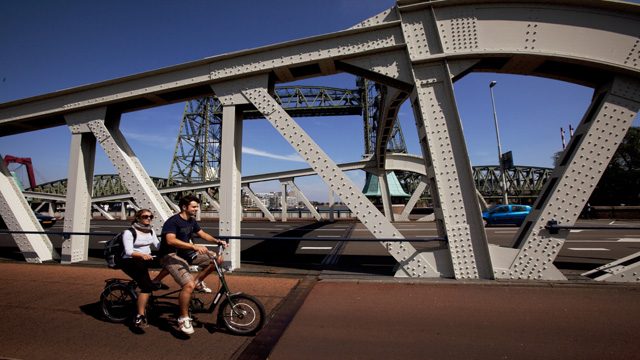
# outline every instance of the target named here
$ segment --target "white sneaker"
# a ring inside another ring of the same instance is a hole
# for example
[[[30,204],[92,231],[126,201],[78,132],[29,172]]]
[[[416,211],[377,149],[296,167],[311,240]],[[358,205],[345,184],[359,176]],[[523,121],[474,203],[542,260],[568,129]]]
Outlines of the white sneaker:
[[[202,281],[200,282],[196,282],[195,291],[201,293],[211,293],[212,291],[211,289],[207,287],[205,283]]]
[[[194,330],[192,324],[192,319],[188,317],[183,319],[178,319],[178,321],[179,327],[181,331],[187,334],[193,334]]]

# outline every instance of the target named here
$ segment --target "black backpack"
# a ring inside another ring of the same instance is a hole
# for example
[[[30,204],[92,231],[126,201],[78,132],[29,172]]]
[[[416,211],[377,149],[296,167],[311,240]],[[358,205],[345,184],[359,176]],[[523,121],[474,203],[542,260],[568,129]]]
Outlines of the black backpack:
[[[124,251],[124,247],[122,239],[124,231],[129,231],[132,233],[134,242],[135,242],[137,233],[133,227],[128,229],[124,230],[105,243],[104,256],[106,261],[109,268],[114,269],[120,269],[121,262]]]

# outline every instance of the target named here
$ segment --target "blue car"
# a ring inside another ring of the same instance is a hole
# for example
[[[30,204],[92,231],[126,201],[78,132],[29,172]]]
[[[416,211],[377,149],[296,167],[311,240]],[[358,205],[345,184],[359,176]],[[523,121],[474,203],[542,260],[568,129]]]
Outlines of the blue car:
[[[519,226],[523,223],[532,207],[524,205],[513,205],[496,205],[491,207],[486,211],[483,212],[483,220],[485,226],[494,225],[511,224]]]

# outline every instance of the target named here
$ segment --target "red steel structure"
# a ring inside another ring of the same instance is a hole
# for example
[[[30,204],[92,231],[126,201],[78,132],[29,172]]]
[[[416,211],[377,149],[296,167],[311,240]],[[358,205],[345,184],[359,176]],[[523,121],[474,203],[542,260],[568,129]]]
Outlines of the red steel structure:
[[[32,162],[31,158],[20,158],[13,156],[9,155],[5,155],[4,161],[7,166],[11,163],[16,163],[25,165],[26,167],[29,179],[29,184],[31,188],[35,187],[36,185]]]

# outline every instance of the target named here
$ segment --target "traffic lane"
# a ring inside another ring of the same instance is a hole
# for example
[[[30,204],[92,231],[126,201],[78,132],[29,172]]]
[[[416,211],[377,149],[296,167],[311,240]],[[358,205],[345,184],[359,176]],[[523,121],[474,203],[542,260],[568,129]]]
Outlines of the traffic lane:
[[[593,229],[595,230],[572,230],[554,263],[560,268],[583,270],[588,270],[640,251],[640,230]],[[393,223],[407,240],[437,238],[436,224],[432,222],[416,222],[412,223]],[[513,226],[493,226],[485,228],[489,244],[501,246],[509,246],[517,234],[519,227]],[[353,261],[357,259],[357,253],[369,256],[384,256],[384,253],[388,253],[384,247],[367,244],[361,244],[349,242],[345,249],[351,253],[342,252],[346,256],[351,256]],[[586,221],[579,220],[577,225],[588,226],[640,226],[638,221],[616,222],[612,223],[608,220]],[[353,238],[369,238],[373,237],[372,233],[362,224],[358,223],[351,234]],[[437,248],[444,245],[439,242],[411,242],[418,249]]]
[[[243,261],[258,264],[272,262],[292,265],[297,264],[302,268],[310,269],[319,266],[333,270],[340,267],[348,271],[356,271],[357,266],[361,268],[359,272],[383,275],[392,275],[395,262],[386,249],[377,241],[352,241],[346,242],[320,241],[312,243],[290,240],[278,240],[276,236],[305,237],[347,237],[362,239],[373,238],[372,234],[363,224],[339,222],[329,224],[299,223],[295,222],[285,223],[243,222],[242,232],[244,236],[257,236],[274,237],[269,240],[242,240]],[[597,229],[599,230],[572,230],[555,262],[560,268],[588,270],[634,253],[640,250],[640,232],[633,230]],[[393,223],[406,240],[421,240],[438,238],[435,222],[419,222],[403,223]],[[514,226],[493,226],[485,229],[489,243],[501,246],[509,246],[520,228]],[[612,222],[599,220],[599,221],[580,221],[577,225],[596,226],[614,225],[627,226],[638,225],[638,222]],[[425,242],[411,242],[418,250],[439,249],[447,245],[439,241]],[[257,246],[253,251],[246,251]]]
[[[242,231],[241,235],[250,238],[241,240],[230,239],[231,244],[240,243],[243,261],[254,262],[276,261],[294,263],[301,263],[310,262],[307,268],[321,262],[322,258],[317,249],[308,249],[298,241],[287,239],[270,239],[278,237],[335,238],[342,238],[347,237],[351,222],[320,223],[313,221],[296,221],[281,223],[270,223],[262,221],[250,222],[245,221],[242,225]],[[113,235],[129,227],[131,221],[95,219],[91,221],[89,241],[89,257],[101,257],[105,242],[109,240]],[[16,249],[15,242],[10,234],[0,234],[0,258],[23,259],[22,255]],[[201,220],[199,223],[202,229],[214,236],[218,236],[219,230],[219,222],[212,220]],[[55,249],[61,251],[63,240],[62,235],[50,234],[49,236]],[[49,233],[56,232],[62,232],[62,225],[56,225],[44,231]],[[193,241],[198,244],[209,245],[211,244],[195,236]],[[287,259],[287,256],[294,256],[303,254],[303,257]],[[270,240],[250,239],[253,237],[264,237]],[[310,247],[320,248],[315,244]],[[329,246],[334,247],[335,242]],[[309,255],[304,259],[304,255]],[[320,256],[320,260],[315,259]]]
[[[324,266],[325,258],[333,253],[337,248],[338,240],[332,242],[332,238],[339,239],[347,237],[350,231],[351,225],[342,223],[320,223],[314,222],[299,222],[288,224],[259,224],[252,224],[245,227],[243,221],[243,236],[264,237],[268,239],[242,239],[242,263],[266,266],[273,268],[295,268],[309,271]]]
[[[621,359],[638,358],[640,344],[636,341],[640,311],[637,305],[640,289],[615,286],[601,287],[523,286],[490,286],[472,285],[464,286],[433,284],[427,286],[363,283],[355,284],[322,282],[316,285],[269,357],[274,360],[355,359],[586,359],[594,358]]]
[[[583,270],[589,270],[597,267],[636,253],[640,250],[640,231],[627,229],[575,229],[570,231],[569,235],[565,241],[564,245],[555,261],[562,263],[564,267],[572,267]],[[605,226],[609,224],[612,226],[637,226],[638,223],[629,222],[621,224],[612,224],[608,221],[590,221],[580,225],[593,226]]]
[[[564,266],[573,267],[583,264],[601,265],[640,251],[640,230],[624,230],[608,229],[606,230],[572,230],[567,239],[556,261]],[[345,221],[320,223],[313,221],[297,221],[272,223],[263,221],[243,221],[242,226],[242,236],[275,238],[280,237],[373,238],[372,234],[363,224]],[[243,239],[241,243],[243,258],[255,262],[266,262],[273,258],[287,263],[283,256],[308,255],[307,259],[299,258],[288,261],[295,264],[310,260],[313,264],[322,263],[322,255],[327,256],[336,250],[337,242],[330,242],[309,246],[290,240],[261,240]],[[90,247],[94,256],[101,256],[104,242],[108,240],[110,235],[98,235],[99,233],[110,234],[116,233],[130,226],[130,221],[114,220],[92,220],[91,229],[96,235],[90,236]],[[407,240],[436,238],[438,234],[434,222],[400,222],[393,224]],[[390,257],[384,248],[377,241],[373,241],[374,245],[350,242],[340,250],[350,250],[345,256],[351,256],[349,264],[353,264],[357,258],[357,251],[363,256],[385,256]],[[511,226],[486,227],[489,243],[502,246],[509,246],[516,234],[519,227]],[[613,222],[606,220],[580,220],[576,225],[597,226],[639,226],[639,222]],[[0,234],[0,245],[5,253],[7,248],[15,248],[15,243],[10,234]],[[215,236],[218,234],[218,221],[204,220],[199,223],[208,232]],[[62,245],[63,237],[52,234],[50,238],[55,248],[59,250]],[[45,231],[49,232],[62,232],[62,221]],[[433,243],[426,243],[413,242],[417,248],[432,247]],[[259,245],[261,251],[249,251],[251,256],[246,257],[244,253]],[[11,254],[3,254],[1,256],[11,258]],[[207,243],[196,238],[196,243]],[[591,265],[583,267],[587,270]]]

